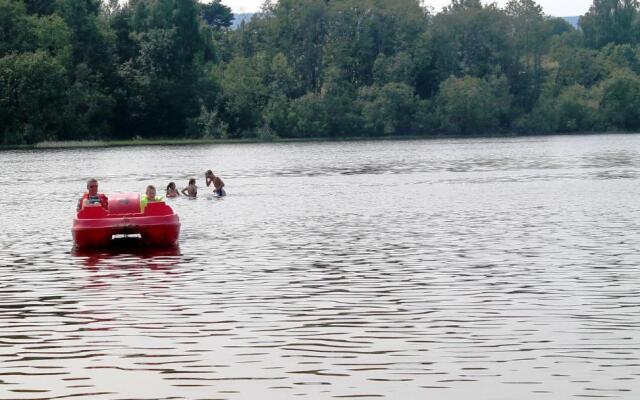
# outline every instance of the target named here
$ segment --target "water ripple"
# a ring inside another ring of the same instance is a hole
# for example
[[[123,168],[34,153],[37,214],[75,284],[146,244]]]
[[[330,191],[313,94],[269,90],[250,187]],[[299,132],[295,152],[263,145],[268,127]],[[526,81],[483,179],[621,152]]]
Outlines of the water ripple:
[[[0,152],[6,171],[0,179],[9,195],[0,199],[6,226],[0,235],[0,399],[52,399],[75,398],[115,399],[378,398],[518,398],[535,399],[600,397],[635,400],[640,392],[640,331],[639,220],[640,136],[608,136],[509,139],[206,146]],[[87,176],[96,175],[105,192],[141,190],[149,183],[161,188],[170,180],[185,183],[211,167],[228,182],[228,198],[216,199],[202,186],[199,200],[171,199],[183,225],[180,249],[168,251],[143,250],[130,245],[110,251],[73,251],[69,230],[76,198]],[[83,172],[74,167],[79,157],[87,161]],[[40,182],[37,193],[25,183]],[[56,195],[42,202],[42,192]]]

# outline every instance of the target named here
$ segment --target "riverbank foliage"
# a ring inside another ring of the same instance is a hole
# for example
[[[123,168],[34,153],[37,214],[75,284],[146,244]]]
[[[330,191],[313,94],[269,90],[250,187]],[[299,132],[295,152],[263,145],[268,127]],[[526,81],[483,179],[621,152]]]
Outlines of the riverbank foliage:
[[[205,5],[193,0],[0,0],[0,144],[26,144],[44,141],[105,140],[164,138],[243,139],[304,138],[409,135],[473,135],[505,132],[542,133],[640,129],[640,7],[637,0],[596,0],[575,29],[563,19],[545,16],[540,6],[531,0],[511,0],[504,8],[474,0],[456,0],[439,12],[421,7],[420,0],[267,0],[260,13],[233,30],[231,10],[216,0]]]

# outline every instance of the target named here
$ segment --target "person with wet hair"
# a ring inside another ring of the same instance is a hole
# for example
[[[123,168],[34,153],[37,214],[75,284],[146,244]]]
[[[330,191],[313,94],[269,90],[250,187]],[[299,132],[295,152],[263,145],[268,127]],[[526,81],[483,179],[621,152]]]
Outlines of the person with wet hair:
[[[175,182],[171,182],[167,185],[166,190],[166,197],[169,198],[179,197],[180,196],[180,192],[177,190]]]
[[[78,202],[77,209],[78,213],[84,206],[91,205],[95,205],[100,204],[106,211],[108,208],[108,200],[107,196],[102,193],[98,193],[98,182],[95,178],[91,178],[86,182],[87,191],[83,195]]]
[[[197,190],[196,181],[194,178],[190,178],[192,179],[189,179],[188,186],[182,189],[181,193],[186,196],[190,198],[196,198],[197,196]]]
[[[207,170],[205,173],[206,184],[208,188],[212,183],[214,187],[213,192],[219,196],[225,196],[226,194],[224,187],[225,185],[221,178],[213,173],[212,170]]]

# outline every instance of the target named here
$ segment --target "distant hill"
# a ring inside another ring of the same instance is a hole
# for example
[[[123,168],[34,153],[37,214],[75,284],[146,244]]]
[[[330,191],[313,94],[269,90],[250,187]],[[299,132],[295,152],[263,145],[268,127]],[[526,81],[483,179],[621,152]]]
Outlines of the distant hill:
[[[574,28],[578,28],[579,18],[581,17],[577,16],[572,16],[568,17],[561,17],[571,24]]]
[[[255,13],[241,13],[237,14],[234,14],[234,19],[233,23],[231,27],[233,29],[237,28],[243,21],[247,21],[248,22],[254,14]]]

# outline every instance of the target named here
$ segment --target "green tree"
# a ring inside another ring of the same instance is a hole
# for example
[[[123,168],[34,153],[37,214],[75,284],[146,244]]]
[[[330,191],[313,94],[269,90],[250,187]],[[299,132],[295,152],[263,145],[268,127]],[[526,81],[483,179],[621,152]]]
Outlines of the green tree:
[[[373,84],[375,62],[379,57],[394,58],[400,52],[410,57],[418,37],[425,30],[427,22],[427,15],[416,0],[377,1],[371,0],[351,0],[342,2],[331,2],[329,9],[329,18],[327,26],[327,37],[325,65],[335,68],[341,73],[343,79],[347,80],[356,87]]]
[[[590,88],[606,77],[607,73],[606,68],[598,60],[598,52],[575,44],[569,44],[561,40],[553,46],[550,54],[550,58],[553,62],[550,66],[550,78],[554,79],[557,88],[579,85]],[[571,35],[561,39],[573,39]],[[555,96],[560,92],[556,91]]]
[[[232,25],[234,17],[230,8],[222,4],[220,0],[215,0],[209,3],[199,4],[200,14],[203,19],[208,25],[218,29],[223,29],[228,28]]]
[[[412,56],[407,52],[399,52],[392,56],[387,56],[383,54],[379,54],[373,65],[373,75],[375,83],[382,85],[392,82],[401,82],[410,85],[414,85],[416,80],[416,64]]]
[[[615,128],[629,130],[636,130],[640,129],[640,115],[637,110],[640,109],[640,77],[628,71],[621,70],[602,83],[602,99],[600,105],[602,112],[602,117],[606,123]]]
[[[271,97],[277,97],[278,93],[290,98],[294,97],[298,97],[303,94],[302,88],[299,81],[296,79],[296,75],[286,56],[282,53],[276,53],[272,59],[266,76],[264,77],[265,83],[269,88]]]
[[[115,104],[115,100],[104,88],[102,79],[90,70],[86,64],[79,64],[75,70],[75,81],[70,84],[65,91],[60,92],[65,93],[66,103],[62,113],[61,128],[57,138],[61,140],[79,140],[107,138],[111,136],[111,121]]]
[[[599,48],[611,43],[617,44],[632,43],[637,43],[640,32],[638,24],[638,10],[639,4],[637,0],[594,0],[594,1],[588,12],[580,18],[579,24],[584,34],[586,44],[593,48]]]
[[[576,30],[562,19],[545,16],[535,0],[509,0],[504,8],[474,0],[453,0],[441,13],[431,14],[421,0],[268,0],[255,18],[231,30],[232,13],[221,1],[173,0],[0,0],[0,131],[2,143],[29,143],[45,139],[74,139],[120,137],[199,137],[216,138],[335,137],[426,133],[477,134],[514,129],[520,132],[569,132],[608,129],[639,130],[640,124],[636,111],[640,105],[640,17],[638,0],[596,0]]]
[[[56,12],[62,17],[69,28],[71,33],[70,40],[72,51],[72,65],[85,64],[93,71],[104,73],[108,70],[111,64],[109,63],[110,51],[109,44],[101,27],[99,21],[99,13],[101,9],[101,0],[57,0],[56,7]]]
[[[111,0],[111,6],[106,19],[113,37],[114,47],[113,51],[115,64],[119,65],[135,58],[138,48],[134,35],[134,31],[132,19],[133,9],[129,6],[121,7],[117,0]]]
[[[116,92],[118,101],[116,109],[121,116],[116,123],[119,133],[126,135],[173,137],[185,135],[190,121],[201,114],[202,100],[198,85],[203,82],[201,78],[206,72],[204,57],[206,51],[198,5],[195,0],[137,0],[123,17],[125,21],[120,21],[122,32],[121,41],[122,47],[117,49],[122,58],[131,57],[119,66],[120,89]],[[133,38],[133,44],[127,38]]]
[[[263,124],[262,112],[269,100],[268,95],[268,88],[263,84],[263,79],[266,61],[264,55],[249,58],[237,57],[221,67],[219,81],[222,87],[221,116],[229,128],[230,137],[239,137],[244,133],[254,131]]]
[[[38,51],[33,53],[10,54],[0,58],[0,133],[2,140],[2,144],[13,144],[34,143],[48,139],[55,139],[62,123],[60,110],[65,109],[65,96],[60,94],[64,92],[67,85],[66,70],[60,62],[43,51]]]
[[[441,128],[444,132],[463,135],[478,134],[497,131],[508,112],[511,104],[511,97],[504,77],[487,81],[474,77],[466,76],[462,78],[451,77],[442,83],[436,101]]]
[[[467,75],[482,78],[504,73],[512,77],[515,65],[513,36],[509,34],[511,30],[510,20],[506,13],[494,4],[484,6],[477,0],[455,1],[441,13],[434,16],[426,37],[423,41],[429,46],[429,55],[424,58],[431,60],[427,66],[435,71],[429,75],[441,82],[451,76],[463,76]]]
[[[619,69],[626,69],[633,72],[635,74],[640,74],[640,48],[634,45],[627,44],[619,45],[609,44],[599,51],[596,57],[596,63],[602,66],[602,68],[609,72],[615,71]]]
[[[305,138],[306,137],[323,137],[327,135],[327,124],[328,116],[324,107],[324,102],[320,94],[310,92],[301,97],[296,99],[291,102],[290,117],[292,125],[291,134],[295,137]]]
[[[271,96],[271,97],[263,112],[265,124],[277,135],[281,137],[287,137],[289,138],[294,137],[294,133],[291,131],[296,121],[293,120],[290,111],[290,100],[284,95]]]
[[[558,36],[567,33],[575,31],[574,27],[566,20],[564,18],[554,17],[548,17],[547,19],[548,31],[551,36]]]
[[[260,34],[269,42],[264,46],[257,48],[266,54],[283,53],[297,76],[302,82],[305,91],[319,91],[322,83],[321,81],[324,49],[323,44],[326,38],[327,6],[325,0],[282,0],[274,4],[266,3],[265,14],[268,24],[264,26],[264,31]],[[254,24],[261,24],[259,17]]]
[[[337,67],[333,66],[327,69],[325,74],[323,86],[321,90],[322,107],[327,117],[325,123],[326,127],[326,131],[325,135],[331,137],[350,137],[359,136],[362,132],[362,122],[360,105],[357,100],[357,91],[351,83],[341,78],[341,74]]]
[[[361,89],[360,98],[365,130],[370,134],[379,136],[384,135],[406,135],[412,133],[413,118],[416,112],[417,99],[411,87],[403,83],[389,83],[381,87],[372,86]]]
[[[556,130],[560,132],[575,132],[592,130],[599,125],[597,118],[599,110],[598,99],[594,97],[591,91],[579,85],[574,85],[564,89],[555,102],[554,110],[556,115],[554,119],[557,121]]]
[[[515,60],[520,66],[514,70],[515,75],[511,76],[512,88],[520,105],[526,109],[530,109],[539,95],[542,83],[542,58],[547,42],[547,26],[541,7],[532,0],[510,0],[505,9],[506,13],[510,20],[513,37]]]
[[[24,4],[26,5],[26,9],[29,14],[48,15],[54,14],[56,3],[57,2],[49,0],[24,0]]]
[[[22,51],[25,46],[24,42],[28,40],[28,31],[24,29],[27,18],[26,8],[22,2],[11,0],[0,0],[0,57],[11,52]]]

